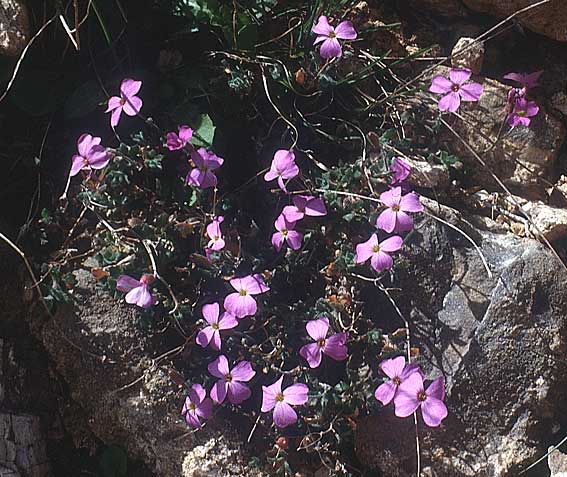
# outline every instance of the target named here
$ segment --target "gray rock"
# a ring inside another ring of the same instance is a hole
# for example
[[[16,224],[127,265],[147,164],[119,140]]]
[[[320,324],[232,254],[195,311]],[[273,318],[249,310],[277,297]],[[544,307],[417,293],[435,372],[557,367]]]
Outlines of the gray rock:
[[[451,53],[451,63],[454,68],[463,68],[470,69],[475,74],[479,74],[482,68],[484,57],[484,44],[474,39],[475,38],[462,37],[456,43]]]
[[[564,453],[557,449],[553,450],[555,448],[551,447],[548,450],[549,454],[547,460],[549,468],[551,473],[550,477],[567,477],[567,454]]]
[[[546,451],[541,444],[551,438],[550,429],[558,428],[567,400],[567,377],[559,364],[567,358],[564,336],[567,332],[567,271],[546,248],[537,241],[475,229],[454,210],[439,205],[430,211],[462,230],[479,246],[494,275],[489,278],[479,254],[462,235],[431,219],[425,219],[408,238],[405,258],[395,270],[404,296],[397,296],[399,306],[411,324],[413,344],[421,349],[420,363],[429,377],[445,375],[449,416],[438,430],[420,427],[423,467],[429,469],[426,474],[438,476],[513,476]],[[373,423],[359,426],[364,432],[360,439],[377,444],[365,452],[357,448],[359,458],[370,467],[379,466],[391,453],[390,447],[414,450],[402,421],[389,427],[388,438],[373,435],[382,432],[379,415]],[[399,463],[401,476],[415,472],[415,456]]]
[[[9,56],[15,56],[19,55],[28,42],[29,36],[29,20],[26,6],[19,0],[0,0],[0,53]]]

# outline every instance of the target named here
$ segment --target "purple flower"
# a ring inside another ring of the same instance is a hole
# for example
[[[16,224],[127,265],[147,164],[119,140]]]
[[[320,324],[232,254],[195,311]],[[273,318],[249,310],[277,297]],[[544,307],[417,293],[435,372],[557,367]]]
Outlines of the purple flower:
[[[380,194],[380,200],[387,208],[378,217],[375,226],[389,233],[398,233],[408,231],[413,228],[413,220],[406,212],[419,212],[423,211],[423,206],[419,200],[419,196],[413,192],[403,195],[401,187],[395,187]]]
[[[335,28],[329,24],[327,16],[320,16],[316,25],[313,25],[312,32],[318,35],[313,44],[321,43],[320,56],[325,59],[337,57],[337,58],[342,56],[342,48],[339,39],[344,40],[353,40],[357,38],[357,33],[354,28],[352,22],[348,21],[343,21]]]
[[[306,325],[306,330],[309,335],[315,342],[305,345],[300,349],[299,353],[308,363],[311,368],[316,368],[320,365],[322,358],[322,353],[337,361],[341,361],[346,359],[348,350],[345,344],[348,338],[348,333],[337,333],[327,337],[328,332],[330,327],[328,318],[324,317],[320,319],[309,321]]]
[[[106,149],[100,145],[101,139],[100,137],[94,137],[89,134],[82,134],[79,138],[77,142],[78,155],[74,155],[72,159],[72,165],[70,173],[71,176],[75,176],[81,170],[102,169],[108,164],[109,158]]]
[[[273,408],[273,419],[274,423],[277,427],[284,428],[297,422],[297,415],[292,406],[302,405],[307,402],[309,389],[307,385],[300,383],[292,385],[282,391],[283,375],[276,382],[269,386],[262,386],[263,394],[263,400],[261,410],[263,412],[270,412]]]
[[[380,367],[384,374],[391,379],[378,386],[374,394],[376,399],[381,402],[384,406],[389,404],[395,396],[401,383],[414,373],[419,373],[423,378],[423,375],[418,365],[414,363],[406,364],[405,358],[403,356],[399,356],[392,359],[387,359],[381,362]]]
[[[515,127],[519,125],[527,126],[531,123],[530,117],[536,116],[539,112],[539,108],[537,104],[533,101],[526,100],[523,96],[515,100],[514,108],[508,116],[507,121],[511,127]]]
[[[210,344],[213,349],[217,351],[221,349],[221,340],[220,331],[235,328],[238,324],[238,320],[231,314],[227,312],[223,313],[219,320],[219,303],[213,303],[211,304],[205,304],[202,308],[202,312],[203,316],[209,325],[200,331],[199,332],[196,337],[196,342],[204,348]]]
[[[238,318],[254,315],[257,310],[257,304],[253,296],[267,292],[270,288],[265,284],[262,277],[258,274],[246,276],[242,278],[237,278],[230,280],[230,284],[237,292],[228,295],[224,301],[224,306],[226,310]]]
[[[139,281],[127,275],[120,275],[117,280],[116,289],[122,292],[127,292],[125,299],[126,302],[130,304],[135,304],[142,308],[148,308],[156,303],[156,299],[151,294],[149,286],[154,280],[153,275],[143,274]]]
[[[206,247],[211,250],[216,251],[223,249],[225,245],[225,241],[223,237],[222,232],[220,228],[220,224],[224,221],[224,216],[218,216],[214,217],[211,223],[207,225],[206,230],[207,235],[210,239]]]
[[[532,73],[509,73],[503,76],[503,78],[517,82],[521,84],[523,89],[524,94],[530,89],[538,86],[538,82],[541,75],[544,71],[537,71]]]
[[[327,212],[323,199],[316,197],[304,195],[295,195],[292,200],[294,205],[285,206],[282,213],[288,221],[293,222],[301,220],[306,216],[311,216],[316,217],[321,216],[325,216]]]
[[[227,396],[231,403],[237,405],[248,399],[252,395],[249,387],[241,383],[250,381],[256,374],[249,361],[241,361],[231,370],[229,369],[227,357],[221,354],[217,359],[208,365],[208,370],[210,374],[220,379],[213,386],[210,392],[210,395],[213,401],[221,404]]]
[[[368,241],[361,243],[356,246],[356,263],[358,264],[366,262],[370,258],[372,267],[377,273],[383,270],[390,269],[393,265],[393,260],[390,254],[395,252],[401,249],[404,240],[398,236],[392,236],[379,243],[376,234],[373,234]]]
[[[201,148],[191,152],[191,157],[196,167],[190,171],[186,178],[186,183],[202,188],[209,188],[217,185],[217,179],[215,175],[212,171],[220,167],[223,163],[224,159],[217,156],[213,153],[208,151],[204,148]]]
[[[280,251],[285,241],[291,249],[298,250],[301,246],[303,234],[294,230],[296,222],[288,221],[283,213],[279,215],[274,224],[277,231],[272,236],[271,243],[277,251]]]
[[[390,167],[390,171],[392,175],[390,184],[393,186],[397,186],[402,184],[409,176],[411,172],[411,166],[401,159],[403,158],[395,157]]]
[[[212,415],[212,408],[213,404],[210,398],[207,398],[205,389],[199,384],[194,384],[189,390],[183,406],[181,414],[183,415],[188,425],[193,428],[200,428],[202,425],[202,421],[209,419]]]
[[[470,79],[472,72],[468,69],[451,69],[449,72],[449,79],[439,75],[433,78],[429,91],[433,93],[445,94],[438,103],[439,110],[453,112],[457,111],[460,105],[461,101],[478,101],[482,95],[483,89],[482,85],[478,83],[473,83],[463,84]]]
[[[172,132],[167,133],[166,138],[166,147],[171,151],[177,150],[181,149],[187,145],[191,139],[193,134],[193,130],[189,127],[185,125],[179,126],[179,134]]]
[[[284,179],[290,179],[296,177],[299,173],[299,168],[295,162],[295,154],[290,150],[279,149],[281,150],[276,151],[273,158],[270,169],[264,176],[265,181],[271,181],[277,178],[278,184],[281,190],[287,192],[284,182]]]
[[[128,116],[134,116],[138,114],[142,107],[142,100],[137,95],[143,82],[130,79],[124,79],[121,84],[120,89],[120,96],[114,96],[109,99],[106,113],[111,112],[111,127],[115,127],[118,123],[123,110]]]
[[[394,398],[395,415],[399,417],[407,417],[421,407],[422,414],[425,424],[431,427],[437,427],[448,414],[447,409],[443,401],[444,397],[444,378],[440,377],[434,380],[425,391],[424,388],[423,378],[419,373],[415,372],[408,377],[399,385],[398,390]]]

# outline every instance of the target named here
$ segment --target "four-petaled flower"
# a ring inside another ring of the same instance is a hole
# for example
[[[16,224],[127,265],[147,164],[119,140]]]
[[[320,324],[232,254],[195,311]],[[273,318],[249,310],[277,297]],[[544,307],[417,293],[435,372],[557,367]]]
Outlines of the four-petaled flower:
[[[483,89],[481,84],[472,82],[465,84],[469,79],[472,73],[470,69],[451,69],[449,72],[449,79],[439,75],[433,78],[429,91],[433,93],[446,94],[440,100],[438,104],[439,110],[453,112],[457,111],[460,105],[461,101],[478,101],[482,95]]]
[[[407,417],[421,407],[422,414],[425,424],[431,427],[435,427],[439,426],[448,413],[446,406],[443,401],[444,397],[444,378],[441,376],[433,381],[425,391],[422,374],[414,373],[408,377],[399,385],[398,390],[394,398],[395,415],[399,417]]]
[[[397,186],[402,184],[409,176],[411,172],[411,166],[405,162],[402,158],[396,157],[390,166],[391,178],[390,186]]]
[[[376,227],[390,233],[396,233],[408,231],[413,228],[413,220],[406,212],[419,212],[423,211],[423,205],[420,203],[419,196],[413,192],[403,195],[401,187],[396,187],[384,192],[380,196],[380,200],[387,208],[378,217],[376,223]]]
[[[225,312],[219,317],[219,313],[220,311],[218,303],[213,303],[211,304],[205,304],[202,308],[202,312],[203,316],[209,325],[200,331],[199,332],[196,337],[196,341],[200,346],[205,347],[210,344],[213,349],[217,351],[221,349],[221,340],[220,331],[234,328],[238,325],[238,321],[231,313]]]
[[[306,330],[309,335],[315,342],[305,345],[301,348],[299,353],[308,363],[311,368],[316,368],[320,365],[322,358],[322,353],[337,361],[341,361],[346,359],[348,350],[345,344],[348,338],[348,333],[343,332],[334,334],[328,337],[327,336],[330,327],[328,318],[324,317],[319,319],[310,321],[306,324]]]
[[[143,82],[130,79],[124,79],[121,84],[120,89],[120,96],[114,96],[109,99],[106,113],[111,112],[111,125],[113,128],[118,124],[122,111],[130,116],[134,116],[138,114],[142,107],[142,99],[136,95],[139,91]]]
[[[256,374],[249,361],[241,361],[235,365],[233,369],[229,369],[228,361],[225,355],[221,355],[214,361],[208,364],[208,372],[219,379],[213,386],[210,392],[210,395],[213,401],[221,404],[227,396],[231,403],[237,405],[248,399],[251,395],[250,388],[241,382],[249,382]]]
[[[512,111],[508,116],[507,121],[511,127],[515,127],[519,125],[529,126],[531,120],[530,118],[537,115],[539,111],[539,106],[533,101],[529,101],[524,97],[520,97],[515,99],[514,107]]]
[[[373,234],[368,241],[361,243],[356,246],[356,263],[358,264],[366,262],[370,258],[372,267],[377,273],[383,270],[390,269],[393,265],[393,260],[390,254],[400,250],[404,240],[398,236],[392,236],[379,243],[376,234]]]
[[[292,198],[293,205],[284,206],[282,213],[288,221],[293,222],[301,220],[306,216],[312,216],[314,217],[325,216],[327,212],[324,202],[322,198],[304,195],[297,195]]]
[[[75,176],[81,170],[102,169],[108,164],[109,160],[108,154],[105,147],[100,145],[101,139],[100,137],[94,137],[89,134],[82,134],[79,138],[77,142],[78,155],[74,155],[72,159],[72,165],[70,173],[71,176]]]
[[[277,231],[272,236],[271,243],[277,251],[280,251],[284,243],[287,243],[291,249],[298,250],[301,246],[303,234],[295,230],[296,222],[287,220],[283,213],[279,215],[274,224]]]
[[[203,421],[209,419],[212,415],[212,410],[213,404],[210,398],[207,398],[205,389],[199,384],[194,384],[189,390],[183,406],[181,414],[183,415],[188,425],[193,428],[201,428]]]
[[[302,405],[307,402],[309,389],[307,385],[300,383],[294,384],[282,391],[283,375],[276,382],[269,386],[262,386],[263,396],[261,411],[266,412],[273,410],[273,422],[277,427],[284,428],[296,422],[298,417],[292,406]]]
[[[342,48],[339,40],[353,40],[357,38],[357,33],[354,28],[352,22],[348,21],[343,21],[335,28],[329,24],[327,16],[319,16],[317,23],[313,27],[311,31],[317,35],[314,44],[322,43],[320,49],[320,56],[325,59],[337,57],[337,58],[342,56]]]
[[[265,181],[271,181],[276,179],[281,190],[287,192],[284,182],[284,179],[290,179],[296,177],[299,173],[299,168],[295,162],[295,154],[290,150],[279,149],[281,150],[276,151],[273,158],[270,169],[264,176]]]
[[[241,318],[255,314],[257,310],[257,304],[253,296],[259,294],[266,292],[270,289],[264,282],[262,277],[258,274],[246,276],[242,278],[237,278],[230,280],[230,284],[237,292],[230,294],[224,299],[224,308],[229,312],[238,318]]]
[[[116,289],[122,292],[126,292],[125,301],[130,304],[135,304],[142,308],[148,308],[156,303],[156,299],[151,294],[149,286],[154,280],[154,275],[143,274],[139,281],[127,275],[120,275],[117,280]]]
[[[187,145],[191,139],[193,134],[193,130],[189,126],[183,125],[179,127],[179,134],[172,132],[167,133],[166,138],[166,146],[170,151],[179,150]]]
[[[206,230],[207,235],[210,239],[206,247],[211,250],[216,251],[223,249],[225,245],[225,241],[223,237],[220,225],[224,220],[224,216],[217,216],[213,218],[211,223],[207,225]]]
[[[531,73],[509,73],[503,76],[503,78],[520,83],[522,86],[523,94],[527,93],[528,90],[538,86],[539,78],[544,70]]]
[[[217,178],[212,171],[220,167],[223,163],[224,159],[215,155],[214,153],[208,151],[204,148],[200,148],[200,149],[192,151],[191,157],[196,167],[189,172],[186,178],[188,184],[202,188],[209,188],[217,185]]]
[[[390,378],[389,380],[378,386],[374,394],[376,399],[384,405],[388,405],[395,396],[401,383],[414,373],[418,373],[423,377],[422,373],[418,365],[414,363],[406,364],[405,358],[403,356],[399,356],[392,359],[386,359],[380,363],[380,367],[384,374]]]

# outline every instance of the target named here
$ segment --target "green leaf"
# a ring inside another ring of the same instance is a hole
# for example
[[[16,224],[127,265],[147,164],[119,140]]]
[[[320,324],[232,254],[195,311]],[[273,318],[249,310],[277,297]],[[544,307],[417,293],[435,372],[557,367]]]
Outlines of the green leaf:
[[[214,125],[212,120],[208,114],[203,114],[200,118],[199,123],[194,129],[193,136],[191,140],[191,144],[197,147],[211,147],[213,143],[215,132],[216,127]]]

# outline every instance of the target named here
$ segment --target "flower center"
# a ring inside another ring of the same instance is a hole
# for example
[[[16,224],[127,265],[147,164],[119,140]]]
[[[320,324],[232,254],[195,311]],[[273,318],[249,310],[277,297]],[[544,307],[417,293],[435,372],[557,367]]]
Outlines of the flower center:
[[[397,386],[399,386],[401,384],[401,380],[400,377],[396,376],[392,379],[393,383]]]
[[[276,394],[275,399],[278,402],[283,402],[284,400],[284,396],[282,392],[280,392]]]
[[[337,37],[337,35],[335,31],[334,30],[330,32],[328,36],[331,39],[333,39]]]
[[[374,253],[376,253],[380,252],[380,247],[377,243],[376,245],[374,245],[372,249]]]
[[[198,168],[198,170],[204,173],[206,173],[208,170],[206,166],[202,166]]]
[[[218,323],[214,323],[210,326],[215,330],[219,330],[220,328],[219,329],[219,325]]]
[[[225,381],[230,383],[231,382],[232,382],[233,377],[231,377],[233,376],[229,373],[225,375]]]
[[[323,348],[324,347],[326,343],[326,339],[321,339],[317,340],[317,345],[319,348]]]
[[[88,158],[84,157],[86,158],[83,158],[83,164],[84,166],[88,166],[89,165],[89,161]]]
[[[287,237],[288,235],[288,230],[286,229],[282,229],[281,232],[284,237]]]
[[[400,206],[398,205],[393,205],[391,208],[393,212],[399,212],[400,210]]]
[[[245,289],[241,289],[239,292],[240,297],[241,296],[245,296],[247,295],[247,291]]]
[[[126,98],[123,98],[123,96],[120,100],[120,105],[123,106],[126,104]]]
[[[427,395],[426,394],[423,390],[418,393],[418,397],[417,395],[419,401],[425,401],[427,399]]]
[[[523,116],[522,117],[526,115],[526,111],[524,110],[520,110],[515,113],[519,116]]]
[[[214,241],[218,241],[220,239],[219,235],[214,235],[213,240]]]
[[[452,91],[456,93],[457,92],[460,90],[460,86],[457,84],[453,84],[451,88]]]
[[[196,405],[194,403],[190,403],[188,407],[189,411],[193,411],[193,413],[196,409]]]

